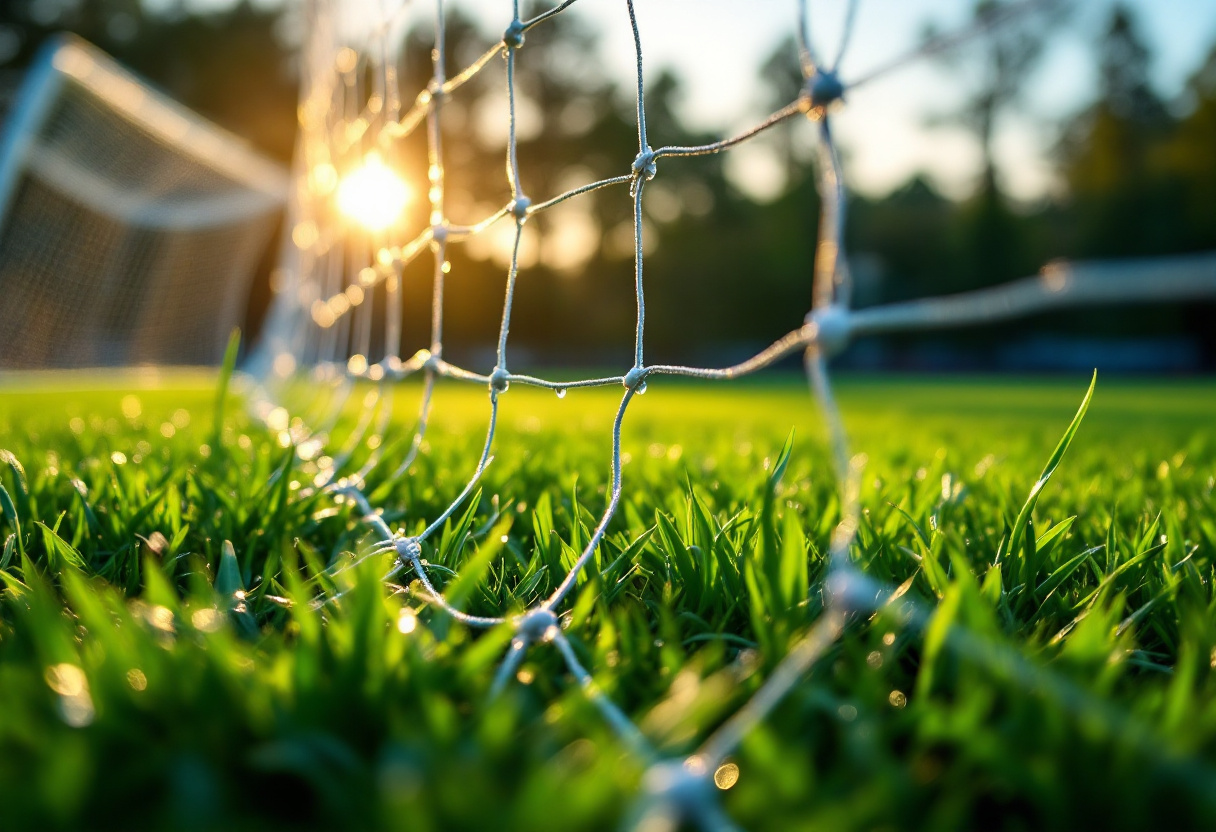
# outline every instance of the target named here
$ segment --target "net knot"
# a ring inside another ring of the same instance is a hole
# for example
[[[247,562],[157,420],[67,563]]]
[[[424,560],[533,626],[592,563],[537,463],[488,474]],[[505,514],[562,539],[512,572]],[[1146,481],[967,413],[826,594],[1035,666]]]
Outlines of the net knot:
[[[806,328],[814,343],[826,356],[836,355],[848,345],[851,333],[851,327],[848,311],[835,303],[812,311],[806,318]]]
[[[416,353],[413,360],[418,363],[418,368],[433,371],[437,371],[440,369],[439,364],[440,358],[438,354],[427,349],[423,348]]]
[[[394,540],[394,547],[396,551],[398,562],[403,566],[410,566],[415,561],[419,559],[422,551],[419,539],[414,537],[401,537]]]
[[[509,49],[518,49],[524,44],[525,38],[525,30],[524,25],[521,20],[515,19],[508,26],[503,36],[503,43]]]
[[[434,242],[442,244],[447,240],[449,232],[447,225],[443,223],[437,223],[431,227],[431,237]]]
[[[807,83],[807,90],[811,109],[815,112],[823,112],[829,106],[837,101],[842,100],[845,90],[844,86],[835,72],[828,70],[816,70]]]
[[[637,391],[645,385],[645,381],[650,371],[643,367],[633,367],[623,376],[623,385],[628,389]]]
[[[518,221],[522,222],[527,219],[531,205],[531,199],[521,194],[513,200],[510,210],[512,214]]]
[[[558,620],[556,615],[549,609],[541,607],[525,613],[515,620],[516,631],[530,642],[549,642],[555,637],[558,631]]]
[[[494,392],[499,393],[505,392],[509,388],[510,378],[510,372],[505,368],[496,366],[489,376],[489,386]]]
[[[849,565],[845,565],[836,569],[824,582],[824,590],[827,596],[827,605],[834,608],[847,615],[855,613],[867,614],[874,611],[880,603],[883,590],[875,581]]]
[[[656,154],[648,144],[637,156],[632,164],[632,170],[635,180],[643,179],[650,180],[654,178],[657,172]]]
[[[435,103],[441,103],[446,94],[443,84],[436,80],[432,80],[423,91],[419,93],[417,101],[420,105],[425,106]]]
[[[391,355],[386,357],[380,362],[388,379],[398,379],[403,377],[404,366],[402,360],[397,356]]]

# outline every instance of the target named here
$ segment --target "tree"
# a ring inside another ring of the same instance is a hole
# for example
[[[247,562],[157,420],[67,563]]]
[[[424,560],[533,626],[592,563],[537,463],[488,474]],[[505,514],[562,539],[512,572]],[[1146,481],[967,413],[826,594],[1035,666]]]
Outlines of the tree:
[[[1067,12],[1068,7],[1064,0],[1044,0],[1042,13],[1012,10],[1015,4],[1009,0],[976,0],[972,13],[975,36],[970,42],[970,48],[949,49],[939,53],[939,59],[959,76],[974,79],[957,112],[932,115],[930,123],[934,125],[959,125],[973,133],[980,147],[982,157],[981,192],[999,193],[994,141],[1000,117],[1007,110],[1020,104],[1026,80],[1043,55],[1050,33]],[[936,27],[930,26],[927,32],[928,42],[939,36]]]
[[[1073,253],[1082,256],[1121,256],[1153,254],[1176,250],[1175,188],[1162,164],[1162,150],[1175,124],[1164,103],[1151,86],[1152,53],[1131,10],[1120,4],[1115,7],[1099,44],[1100,87],[1097,100],[1067,123],[1060,146],[1061,169],[1078,222]]]
[[[266,7],[248,0],[215,11],[191,12],[182,2],[152,7],[138,0],[95,0],[73,3],[50,3],[45,0],[14,0],[0,4],[0,34],[18,44],[5,61],[0,59],[2,68],[20,70],[28,66],[44,42],[57,32],[69,31],[96,45],[182,103],[283,160],[290,158],[295,136],[296,83],[289,68],[291,45],[283,38],[282,20],[289,6]]]
[[[1185,237],[1182,244],[1189,249],[1216,249],[1216,119],[1216,46],[1212,47],[1205,62],[1188,82],[1184,99],[1190,111],[1179,120],[1175,133],[1165,147],[1165,163],[1174,177],[1183,183],[1181,206],[1185,216],[1183,226]]]
[[[1000,282],[1020,275],[1036,267],[1021,239],[1021,225],[1000,191],[994,142],[1002,115],[1021,104],[1026,81],[1041,58],[1053,30],[1068,11],[1066,0],[1043,0],[1038,14],[1019,8],[1019,4],[997,0],[976,0],[972,13],[975,35],[965,47],[939,52],[940,60],[962,77],[973,79],[956,111],[931,116],[930,125],[960,125],[974,135],[982,155],[980,183],[972,200],[962,208],[960,252],[963,267],[956,289]],[[929,29],[929,42],[935,37],[934,29]]]

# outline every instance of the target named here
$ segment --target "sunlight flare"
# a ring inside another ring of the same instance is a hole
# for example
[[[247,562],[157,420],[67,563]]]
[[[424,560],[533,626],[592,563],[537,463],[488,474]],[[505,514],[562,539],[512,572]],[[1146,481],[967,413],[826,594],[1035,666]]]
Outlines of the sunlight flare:
[[[367,155],[363,164],[343,177],[337,189],[337,206],[344,216],[371,231],[382,231],[394,225],[400,218],[411,196],[410,188],[391,167],[385,164],[378,153],[372,152]]]

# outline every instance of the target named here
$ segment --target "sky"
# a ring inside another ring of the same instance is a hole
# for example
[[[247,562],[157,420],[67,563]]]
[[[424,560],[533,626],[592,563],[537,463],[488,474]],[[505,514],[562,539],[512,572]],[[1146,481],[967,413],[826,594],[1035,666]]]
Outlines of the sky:
[[[795,31],[798,0],[635,0],[647,74],[669,66],[682,78],[685,94],[680,113],[689,124],[727,136],[763,118],[758,69],[775,46]],[[951,197],[965,197],[976,184],[981,160],[976,142],[960,129],[928,126],[931,116],[953,112],[965,92],[965,80],[939,63],[920,60],[850,94],[834,125],[851,187],[868,195],[881,196],[921,172]],[[1051,40],[1043,59],[1027,81],[1022,109],[1006,116],[997,128],[996,151],[1002,186],[1015,198],[1030,204],[1051,194],[1056,187],[1050,156],[1062,121],[1092,99],[1097,81],[1093,45],[1101,34],[1116,0],[1073,0],[1074,16]],[[929,22],[946,32],[967,22],[974,0],[861,0],[850,47],[839,70],[846,81],[913,49]],[[1154,53],[1153,77],[1158,91],[1169,99],[1176,96],[1216,43],[1216,0],[1123,0],[1134,12]],[[634,51],[625,0],[578,0],[565,14],[581,15],[601,32],[603,69],[628,89],[634,82]],[[757,199],[773,198],[782,188],[780,166],[762,141],[732,151],[726,167],[737,185]],[[847,0],[810,0],[812,39],[820,55],[834,56]],[[484,24],[487,40],[499,35],[510,21],[512,0],[443,0],[450,6],[460,6]],[[437,0],[339,0],[348,5],[363,3],[370,9],[410,4],[416,19],[430,19]],[[203,9],[230,5],[235,0],[185,0],[188,6]],[[254,0],[265,5],[296,0]]]
[[[685,94],[680,113],[693,125],[727,134],[763,117],[756,71],[777,44],[796,30],[796,0],[636,0],[647,74],[669,65],[682,78]],[[980,165],[978,147],[961,130],[928,126],[931,115],[950,112],[965,91],[964,81],[940,64],[921,60],[854,92],[834,121],[852,186],[865,194],[881,195],[922,171],[950,195],[963,196],[974,186]],[[1113,0],[1078,0],[1073,18],[1051,42],[1043,59],[1027,83],[1024,108],[1001,123],[996,145],[1003,184],[1015,198],[1031,202],[1051,193],[1054,183],[1049,156],[1061,119],[1083,107],[1095,91],[1096,69],[1091,47],[1108,20]],[[945,31],[966,23],[972,0],[862,0],[849,50],[839,70],[845,81],[912,49],[930,21]],[[1152,73],[1160,93],[1175,96],[1216,41],[1216,2],[1212,0],[1129,0],[1156,55]],[[605,69],[625,85],[633,84],[634,53],[626,6],[621,0],[580,0],[568,11],[591,21],[602,34]],[[759,198],[770,197],[780,189],[780,173],[766,147],[760,144],[734,151],[729,166],[737,183]],[[834,55],[843,16],[844,0],[811,0],[812,37],[821,55]],[[501,31],[510,20],[510,0],[454,0],[485,22],[487,32]],[[420,14],[430,13],[429,3],[421,3]]]

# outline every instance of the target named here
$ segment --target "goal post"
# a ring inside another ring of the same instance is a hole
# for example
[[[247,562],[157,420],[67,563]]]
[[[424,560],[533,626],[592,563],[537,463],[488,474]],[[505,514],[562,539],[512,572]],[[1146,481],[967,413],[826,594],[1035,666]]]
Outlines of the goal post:
[[[11,313],[0,317],[0,367],[22,369],[151,364],[171,365],[210,364],[220,360],[228,333],[244,319],[251,281],[277,227],[288,187],[287,171],[235,137],[150,87],[96,48],[73,36],[59,36],[46,45],[29,72],[0,138],[0,287]]]

